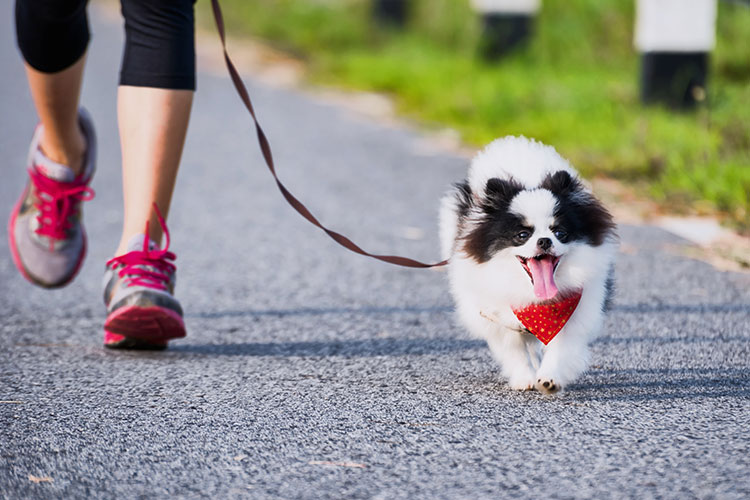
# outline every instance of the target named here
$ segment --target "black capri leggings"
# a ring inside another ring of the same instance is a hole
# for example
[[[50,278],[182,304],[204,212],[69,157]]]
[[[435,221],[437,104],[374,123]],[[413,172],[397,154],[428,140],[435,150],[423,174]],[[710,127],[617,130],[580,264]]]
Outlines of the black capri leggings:
[[[120,85],[195,90],[194,0],[121,0],[122,13],[125,20],[125,45],[121,64]],[[87,0],[16,0],[15,12],[18,44],[25,61],[36,70],[47,73],[54,73],[70,67],[84,54],[90,38],[86,8]]]

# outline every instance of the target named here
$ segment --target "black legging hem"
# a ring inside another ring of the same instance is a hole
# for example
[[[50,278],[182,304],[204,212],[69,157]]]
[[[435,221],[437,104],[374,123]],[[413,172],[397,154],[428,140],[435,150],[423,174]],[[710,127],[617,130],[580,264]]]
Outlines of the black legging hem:
[[[126,86],[161,88],[175,90],[196,90],[196,86],[195,75],[191,74],[181,75],[174,75],[145,73],[141,74],[130,72],[120,74],[119,85]]]

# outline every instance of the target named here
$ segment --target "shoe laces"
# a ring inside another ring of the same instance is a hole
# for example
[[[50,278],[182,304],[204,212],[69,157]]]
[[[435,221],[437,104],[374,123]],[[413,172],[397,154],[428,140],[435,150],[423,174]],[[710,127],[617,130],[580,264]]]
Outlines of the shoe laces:
[[[158,220],[166,238],[166,244],[164,248],[149,249],[149,224],[147,220],[142,249],[129,252],[125,254],[108,260],[105,266],[115,268],[123,266],[118,272],[118,276],[125,279],[125,285],[141,286],[153,289],[168,291],[170,279],[177,267],[169,261],[176,261],[176,255],[168,250],[170,242],[170,235],[165,222],[155,202],[154,207]]]
[[[31,180],[35,189],[35,199],[34,206],[40,212],[37,216],[38,226],[35,231],[38,235],[50,238],[50,248],[54,247],[54,241],[68,239],[68,230],[72,227],[71,216],[78,213],[81,201],[91,201],[95,195],[94,190],[87,186],[86,182],[81,179],[77,179],[69,183],[59,181],[49,178],[34,168],[29,170]]]

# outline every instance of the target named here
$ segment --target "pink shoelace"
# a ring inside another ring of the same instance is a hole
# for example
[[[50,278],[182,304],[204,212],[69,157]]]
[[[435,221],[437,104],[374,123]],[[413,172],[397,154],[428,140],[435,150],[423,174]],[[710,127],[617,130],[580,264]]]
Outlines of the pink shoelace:
[[[29,170],[30,177],[36,190],[36,201],[34,205],[40,213],[37,217],[38,227],[35,232],[42,236],[50,237],[50,248],[52,249],[55,240],[63,240],[68,237],[67,232],[73,225],[69,219],[72,215],[77,214],[81,202],[93,200],[95,194],[92,188],[88,187],[85,181],[78,178],[74,181],[69,183],[62,182],[48,178],[35,168]]]
[[[117,268],[119,265],[124,267],[117,272],[120,278],[127,277],[127,285],[141,286],[154,289],[167,290],[171,275],[177,267],[170,262],[176,260],[176,255],[168,250],[170,242],[170,235],[165,222],[155,202],[154,207],[161,227],[166,237],[166,246],[162,249],[149,250],[148,228],[149,224],[147,220],[142,249],[129,252],[125,254],[111,259],[105,263],[107,267]]]

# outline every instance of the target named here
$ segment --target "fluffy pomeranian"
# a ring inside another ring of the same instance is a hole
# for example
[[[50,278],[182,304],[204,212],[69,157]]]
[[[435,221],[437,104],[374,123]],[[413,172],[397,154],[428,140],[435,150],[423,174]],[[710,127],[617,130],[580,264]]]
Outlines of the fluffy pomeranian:
[[[526,138],[509,136],[494,141],[475,157],[468,172],[468,178],[443,198],[440,213],[440,235],[443,257],[449,260],[449,278],[459,320],[472,334],[486,340],[493,356],[513,389],[555,393],[571,383],[587,369],[589,361],[589,344],[598,333],[613,291],[613,273],[618,241],[612,216],[581,181],[572,166],[551,147]]]

